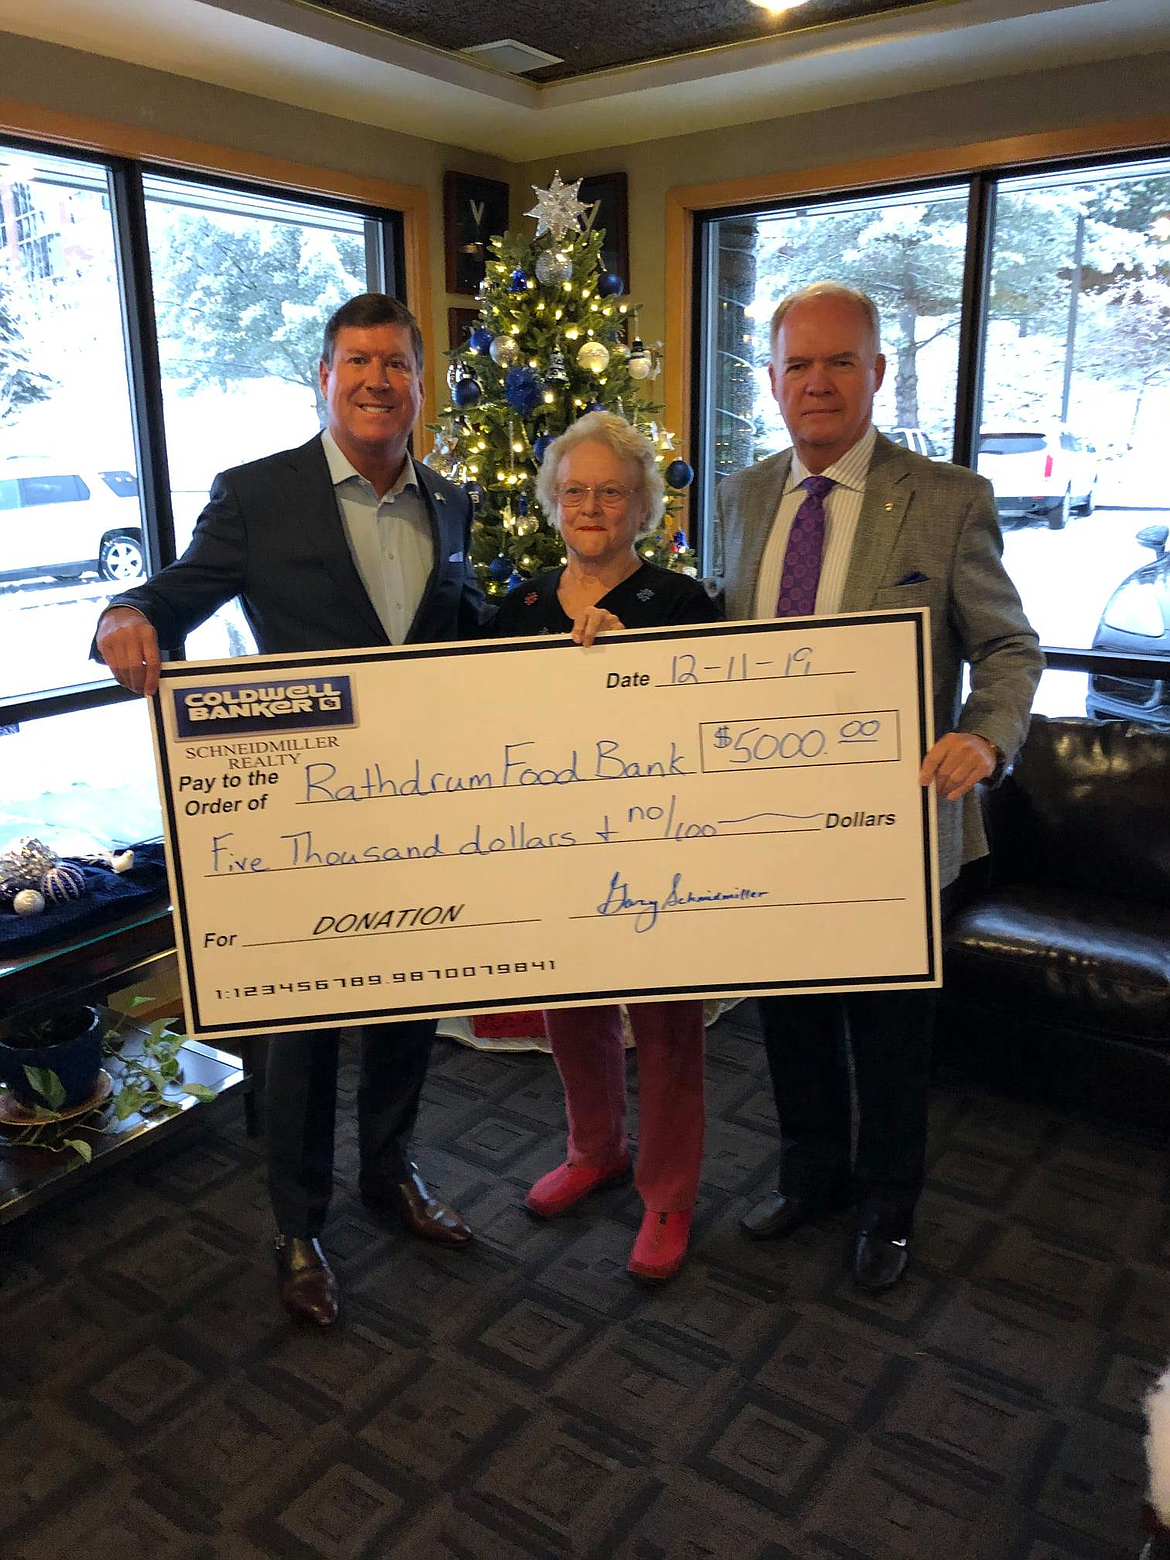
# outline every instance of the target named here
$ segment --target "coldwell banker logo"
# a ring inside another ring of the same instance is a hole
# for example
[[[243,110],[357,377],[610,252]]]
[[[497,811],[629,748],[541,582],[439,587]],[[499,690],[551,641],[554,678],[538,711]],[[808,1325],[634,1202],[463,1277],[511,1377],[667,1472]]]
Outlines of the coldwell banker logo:
[[[310,680],[257,680],[246,683],[190,686],[174,692],[177,730],[181,738],[302,729],[308,727],[334,727],[354,724],[351,679],[346,675]]]

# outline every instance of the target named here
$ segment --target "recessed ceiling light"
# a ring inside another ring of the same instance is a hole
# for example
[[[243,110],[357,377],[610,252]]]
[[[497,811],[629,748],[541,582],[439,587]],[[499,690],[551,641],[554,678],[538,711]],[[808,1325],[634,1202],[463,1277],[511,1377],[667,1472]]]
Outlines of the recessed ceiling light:
[[[807,0],[752,0],[753,4],[775,16],[797,7],[807,2]]]

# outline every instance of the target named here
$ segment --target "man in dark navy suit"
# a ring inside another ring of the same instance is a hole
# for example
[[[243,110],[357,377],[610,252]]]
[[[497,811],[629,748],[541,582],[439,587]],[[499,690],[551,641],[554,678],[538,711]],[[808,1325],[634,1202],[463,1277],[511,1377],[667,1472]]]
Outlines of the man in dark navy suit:
[[[122,685],[149,696],[157,689],[161,646],[174,646],[226,601],[238,595],[261,652],[279,654],[451,639],[477,631],[483,605],[469,557],[470,504],[462,490],[413,460],[406,447],[423,402],[423,346],[418,324],[403,304],[383,294],[363,294],[346,302],[326,324],[319,373],[329,426],[309,443],[221,473],[184,556],[141,586],[114,598],[99,620],[94,649]],[[296,1318],[327,1326],[338,1316],[339,1287],[319,1244],[332,1186],[338,1031],[274,1036],[269,1051],[266,1096],[270,1192],[277,1225],[276,1253],[282,1301]],[[362,1033],[358,1106],[361,1194],[375,1208],[391,1208],[418,1236],[452,1245],[470,1239],[467,1223],[430,1192],[408,1152],[434,1030],[433,1020],[372,1025]]]

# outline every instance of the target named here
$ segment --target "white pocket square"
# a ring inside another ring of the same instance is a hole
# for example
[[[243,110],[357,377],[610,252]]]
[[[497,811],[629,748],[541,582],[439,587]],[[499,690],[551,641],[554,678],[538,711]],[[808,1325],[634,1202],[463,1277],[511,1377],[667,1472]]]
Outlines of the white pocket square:
[[[449,555],[449,563],[458,563],[464,561],[464,554],[462,550]]]

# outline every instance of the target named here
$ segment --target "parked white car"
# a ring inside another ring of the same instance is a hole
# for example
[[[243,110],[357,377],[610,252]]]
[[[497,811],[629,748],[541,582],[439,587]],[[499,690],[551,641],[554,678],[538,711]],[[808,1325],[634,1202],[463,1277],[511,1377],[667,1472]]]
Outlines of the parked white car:
[[[138,578],[144,573],[145,555],[135,473],[122,469],[76,471],[65,462],[57,463],[39,458],[19,457],[0,461],[0,582],[38,578],[76,579],[86,573],[97,573],[103,579],[117,582]]]
[[[1093,446],[1075,435],[1067,426],[1058,423],[1039,426],[999,424],[982,429],[975,469],[992,482],[1000,519],[1044,519],[1051,529],[1063,529],[1071,512],[1091,515],[1094,505],[1099,463]]]

